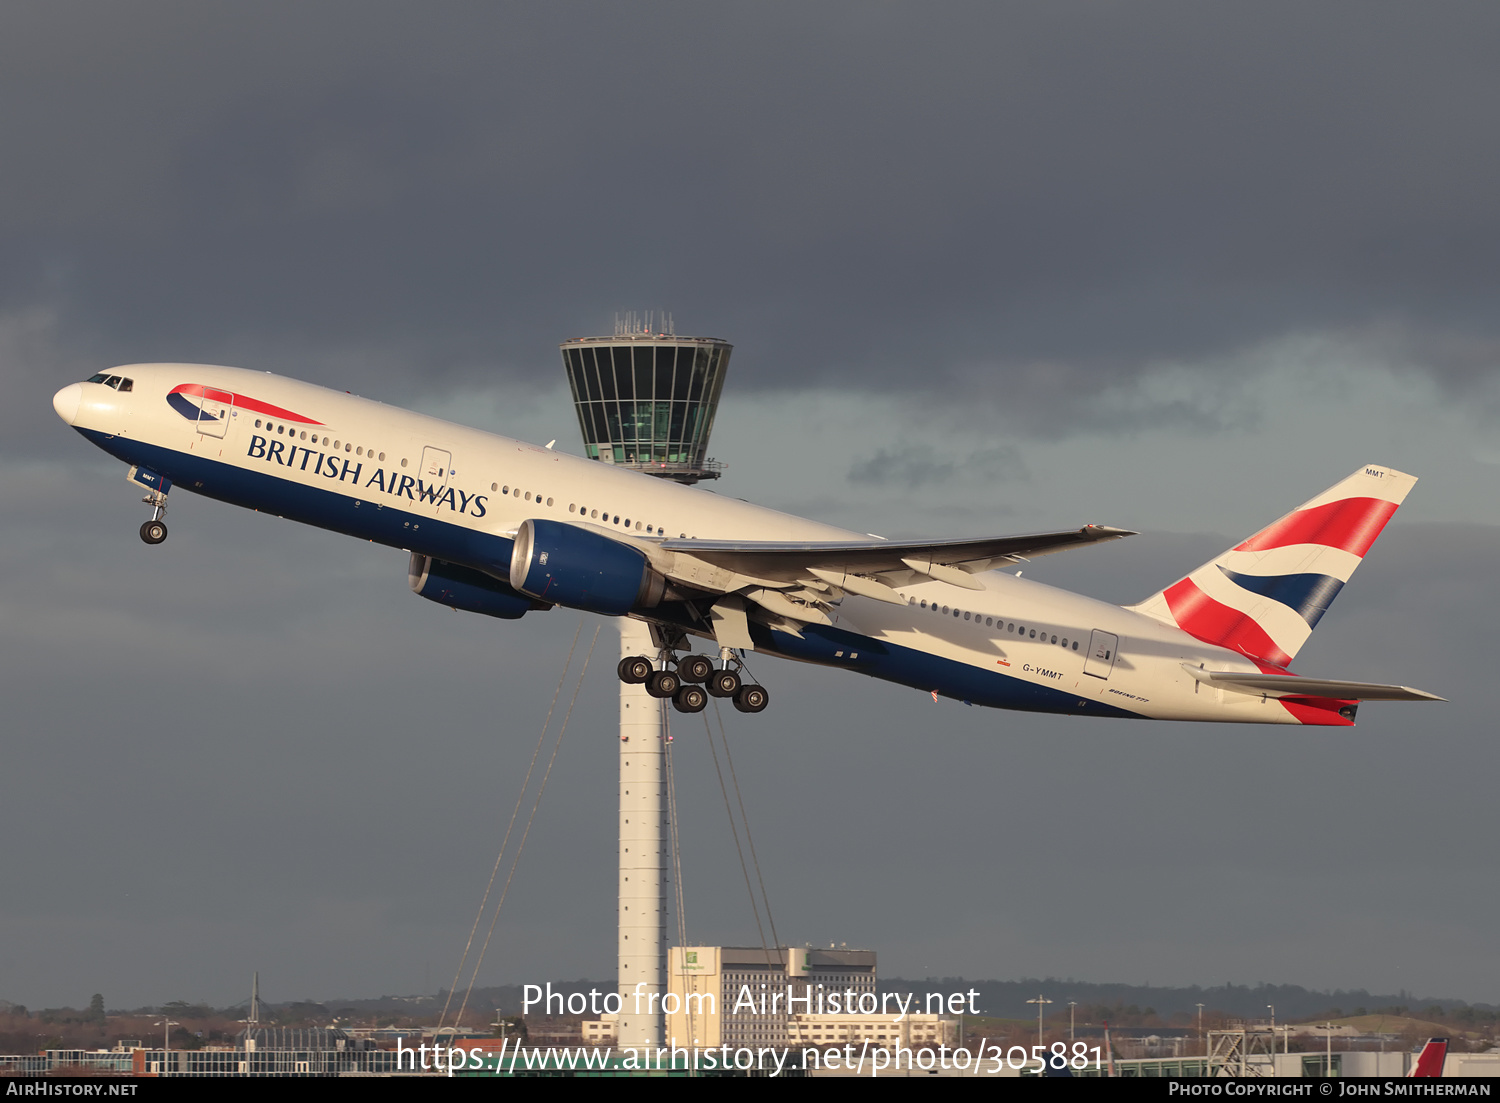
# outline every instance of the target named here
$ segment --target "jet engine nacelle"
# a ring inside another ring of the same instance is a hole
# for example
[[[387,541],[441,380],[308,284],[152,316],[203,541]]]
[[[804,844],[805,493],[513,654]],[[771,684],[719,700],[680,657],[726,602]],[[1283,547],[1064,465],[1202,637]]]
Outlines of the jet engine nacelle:
[[[609,615],[622,615],[637,607],[653,607],[660,602],[665,586],[665,579],[649,567],[646,554],[606,535],[566,523],[541,519],[530,519],[523,522],[515,538],[510,570],[511,586],[525,594],[556,604]]]
[[[427,599],[453,608],[503,619],[517,619],[537,605],[531,598],[519,593],[501,581],[481,572],[413,552],[409,567],[409,585],[414,592]]]

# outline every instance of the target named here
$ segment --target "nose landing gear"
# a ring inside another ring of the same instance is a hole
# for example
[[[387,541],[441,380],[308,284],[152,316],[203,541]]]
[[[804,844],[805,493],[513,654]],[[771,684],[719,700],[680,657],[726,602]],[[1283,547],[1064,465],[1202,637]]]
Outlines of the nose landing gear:
[[[168,530],[163,520],[166,510],[166,494],[160,491],[154,490],[141,500],[153,508],[151,519],[143,523],[139,531],[141,539],[148,545],[160,544],[167,538]]]

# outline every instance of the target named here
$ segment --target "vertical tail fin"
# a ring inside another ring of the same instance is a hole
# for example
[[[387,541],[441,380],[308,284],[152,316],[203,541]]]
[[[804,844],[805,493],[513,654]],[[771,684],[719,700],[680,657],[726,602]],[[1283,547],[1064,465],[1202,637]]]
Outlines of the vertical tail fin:
[[[1200,640],[1235,650],[1252,659],[1282,667],[1288,665],[1417,480],[1393,469],[1371,465],[1362,469],[1131,609],[1182,629]]]
[[[1412,1069],[1407,1075],[1413,1077],[1438,1077],[1442,1076],[1448,1045],[1448,1038],[1432,1038],[1425,1045]]]

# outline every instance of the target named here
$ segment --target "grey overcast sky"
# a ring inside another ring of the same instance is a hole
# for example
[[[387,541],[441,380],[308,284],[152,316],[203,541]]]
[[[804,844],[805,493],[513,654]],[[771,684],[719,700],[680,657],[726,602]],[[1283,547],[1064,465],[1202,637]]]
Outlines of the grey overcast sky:
[[[1495,744],[1486,695],[1500,540],[1500,144],[1500,10],[1488,3],[613,4],[44,3],[0,9],[0,457],[0,634],[7,719],[0,802],[0,998],[36,1005],[241,999],[256,968],[271,999],[429,991],[449,982],[573,631],[604,629],[481,982],[614,973],[613,627],[560,609],[511,624],[451,613],[407,592],[402,554],[176,494],[169,542],[147,549],[135,535],[144,514],[120,469],[55,419],[50,393],[109,364],[198,360],[271,370],[576,450],[556,344],[610,329],[616,311],[671,310],[679,332],[724,337],[737,346],[712,452],[731,467],[719,491],[887,535],[965,536],[1098,521],[1142,530],[1132,541],[1038,561],[1030,576],[1116,601],[1137,600],[1368,461],[1392,464],[1423,479],[1298,661],[1305,673],[1414,684],[1452,698],[1442,706],[1367,705],[1355,730],[1333,732],[1077,721],[977,710],[849,676],[760,659],[773,710],[727,721],[782,938],[875,947],[886,976],[1061,976],[1142,983],[1302,983],[1498,1002]],[[757,942],[706,746],[682,723],[677,746],[688,936],[696,943]]]

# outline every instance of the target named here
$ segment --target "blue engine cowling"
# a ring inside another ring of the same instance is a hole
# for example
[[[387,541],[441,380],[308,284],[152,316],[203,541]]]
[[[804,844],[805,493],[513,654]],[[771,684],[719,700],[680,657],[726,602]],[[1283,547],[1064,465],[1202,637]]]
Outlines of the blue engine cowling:
[[[555,604],[610,615],[622,615],[637,607],[653,607],[661,601],[665,579],[649,568],[647,557],[640,551],[600,533],[566,523],[541,519],[530,519],[523,522],[515,538],[510,570],[510,585],[521,592]]]
[[[413,553],[409,564],[409,583],[412,590],[424,598],[456,609],[504,619],[518,619],[529,610],[537,607],[537,603],[499,580],[476,570]]]

